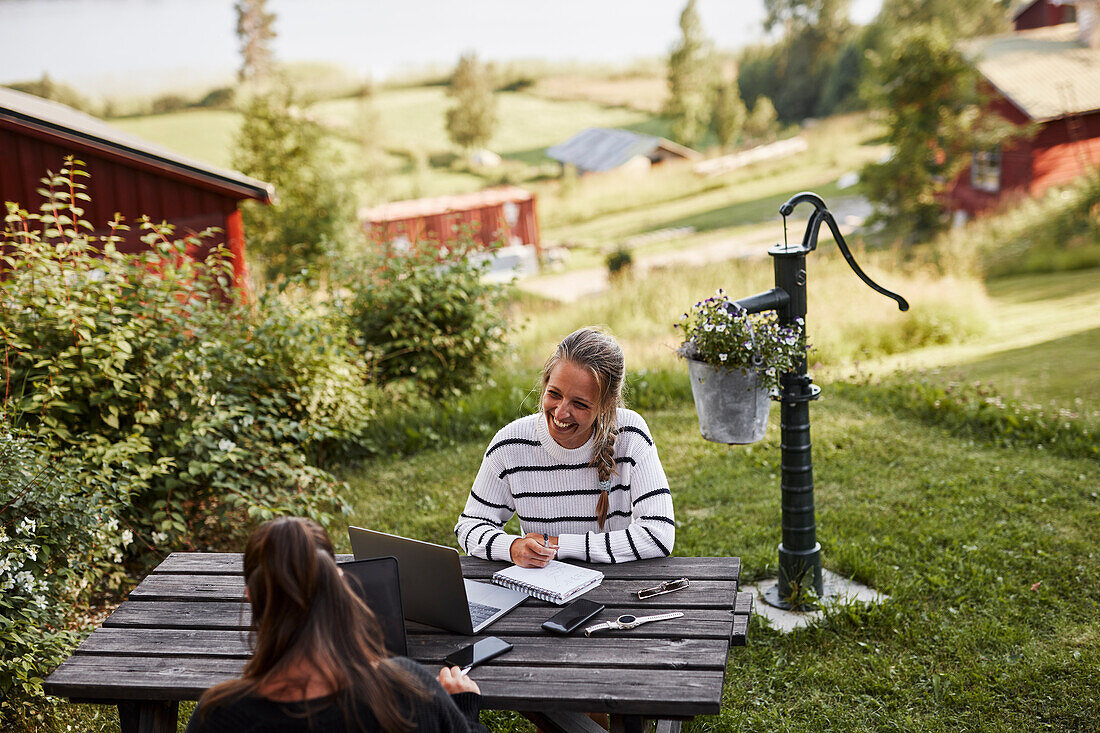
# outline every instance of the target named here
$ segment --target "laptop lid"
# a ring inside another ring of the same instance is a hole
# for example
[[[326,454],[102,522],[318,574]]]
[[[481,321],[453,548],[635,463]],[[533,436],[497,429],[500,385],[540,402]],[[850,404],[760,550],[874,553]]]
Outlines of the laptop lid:
[[[337,565],[343,570],[345,581],[375,614],[381,627],[385,647],[392,656],[407,656],[407,638],[404,618],[398,560],[392,556],[342,562]]]
[[[463,634],[473,634],[489,625],[527,598],[526,594],[492,585],[463,579],[458,551],[452,548],[357,527],[349,527],[349,536],[353,554],[357,559],[384,556],[397,557],[403,605],[406,619]],[[468,590],[479,595],[472,600],[494,607],[493,613],[475,625],[471,619]]]

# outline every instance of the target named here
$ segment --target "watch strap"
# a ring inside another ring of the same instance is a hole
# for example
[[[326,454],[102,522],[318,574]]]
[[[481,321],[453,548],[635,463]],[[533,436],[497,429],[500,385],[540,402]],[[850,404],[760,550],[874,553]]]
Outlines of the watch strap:
[[[585,632],[585,636],[590,636],[593,632],[608,629],[613,628],[613,624],[609,622],[601,622],[592,626],[586,627]]]

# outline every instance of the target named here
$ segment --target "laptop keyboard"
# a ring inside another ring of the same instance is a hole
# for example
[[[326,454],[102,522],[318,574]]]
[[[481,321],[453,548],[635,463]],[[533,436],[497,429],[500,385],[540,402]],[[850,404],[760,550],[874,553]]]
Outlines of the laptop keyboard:
[[[469,606],[472,624],[476,627],[480,623],[486,620],[501,610],[499,608],[470,601]]]

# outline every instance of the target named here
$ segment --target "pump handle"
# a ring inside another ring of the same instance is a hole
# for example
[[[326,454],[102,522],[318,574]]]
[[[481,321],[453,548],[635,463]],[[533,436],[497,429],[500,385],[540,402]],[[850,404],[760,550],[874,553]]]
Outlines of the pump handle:
[[[789,216],[799,203],[811,203],[815,209],[808,222],[802,245],[803,250],[808,253],[816,249],[820,227],[823,223],[828,225],[844,258],[851,268],[870,288],[896,301],[900,311],[908,311],[909,303],[900,295],[881,287],[866,275],[855,260],[836,223],[835,219],[820,196],[812,192],[802,192],[793,196],[779,207],[779,213],[784,217]]]

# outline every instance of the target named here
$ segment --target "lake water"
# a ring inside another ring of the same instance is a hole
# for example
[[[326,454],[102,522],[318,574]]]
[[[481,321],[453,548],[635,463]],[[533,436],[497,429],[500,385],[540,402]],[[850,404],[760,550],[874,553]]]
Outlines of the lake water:
[[[267,6],[277,14],[274,53],[282,61],[322,60],[341,64],[356,74],[378,80],[415,69],[451,67],[461,53],[475,49],[484,60],[532,59],[616,63],[665,55],[679,35],[678,19],[686,0],[356,0],[271,0]],[[32,79],[47,73],[55,79],[79,85],[86,93],[112,95],[154,92],[177,86],[197,87],[230,80],[239,64],[233,0],[0,0],[0,83]],[[763,38],[763,0],[698,0],[697,5],[707,33],[720,48],[736,49]],[[853,19],[864,23],[875,14],[882,0],[854,0]]]

